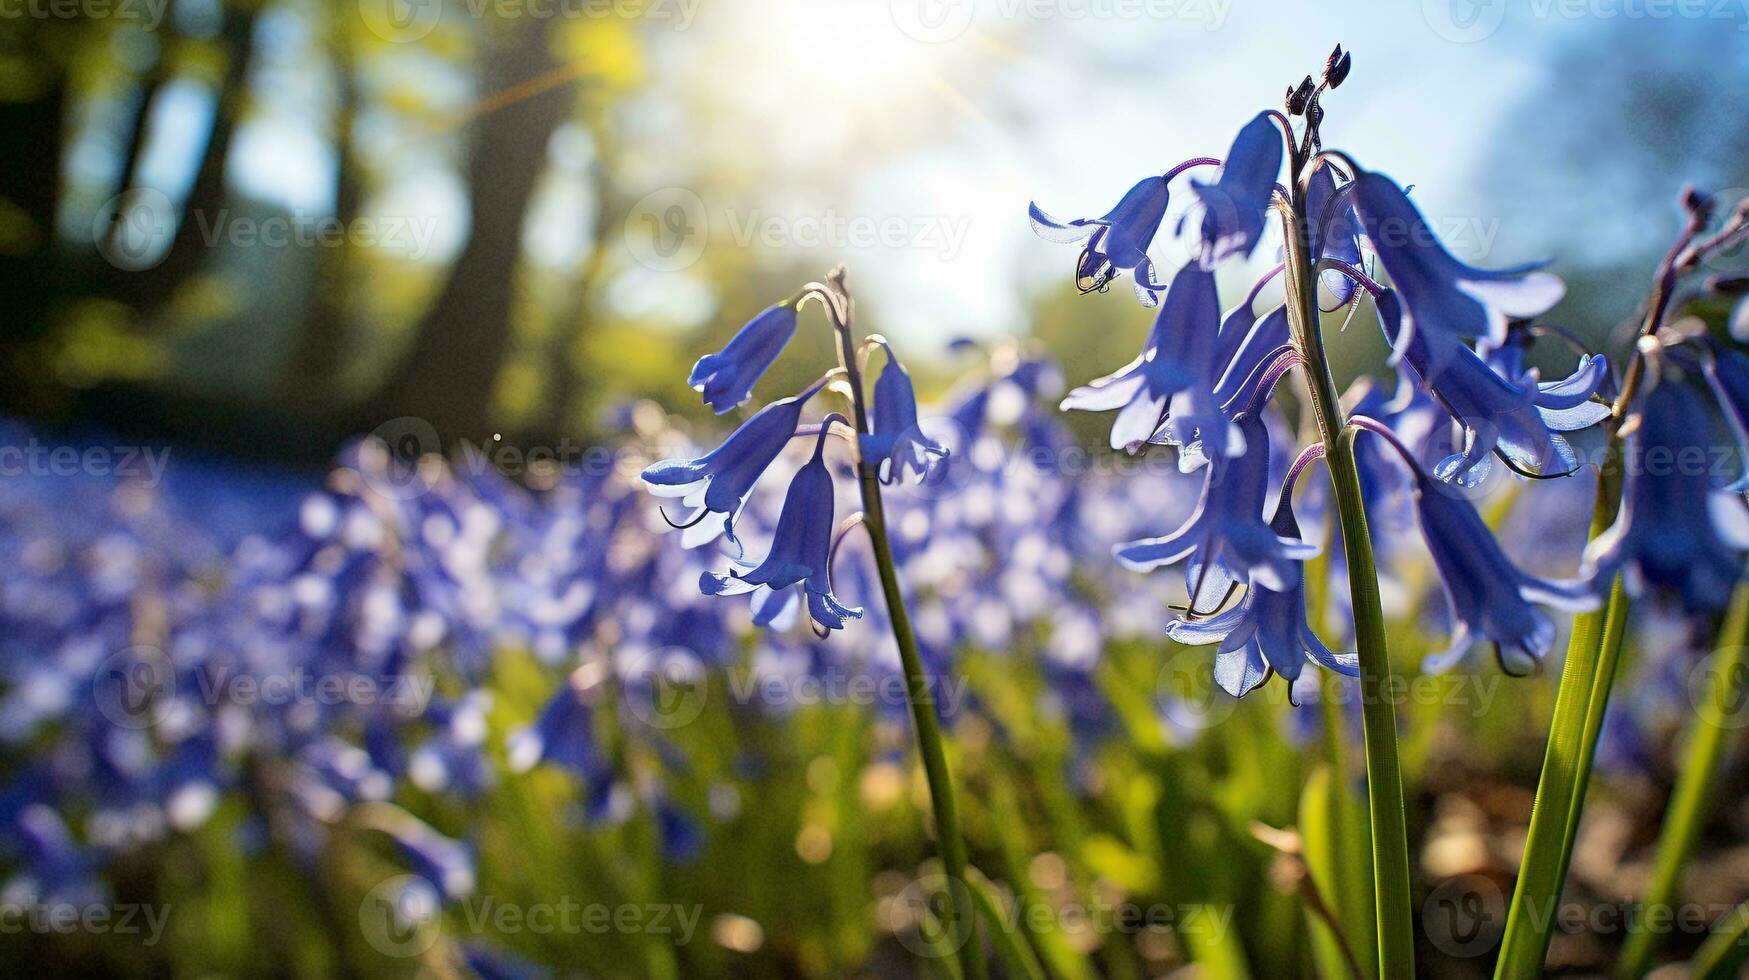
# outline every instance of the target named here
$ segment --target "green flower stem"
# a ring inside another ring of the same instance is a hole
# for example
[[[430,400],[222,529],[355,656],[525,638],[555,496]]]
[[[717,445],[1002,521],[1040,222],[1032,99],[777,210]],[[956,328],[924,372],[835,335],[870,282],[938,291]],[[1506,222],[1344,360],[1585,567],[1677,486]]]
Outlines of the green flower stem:
[[[1495,972],[1497,980],[1540,975],[1551,936],[1554,914],[1565,880],[1607,704],[1620,657],[1629,603],[1618,575],[1603,608],[1575,616],[1523,856]],[[1591,535],[1593,539],[1612,523],[1620,500],[1624,449],[1620,439],[1612,437],[1604,466],[1600,472]]]
[[[949,881],[949,921],[943,923],[947,936],[956,942],[962,973],[966,980],[983,980],[986,974],[971,888],[975,887],[968,878],[966,849],[960,830],[952,778],[944,748],[932,689],[924,670],[901,590],[888,535],[877,465],[857,454],[857,469],[865,526],[869,536],[894,637],[899,650],[918,747],[929,787],[939,852]],[[839,339],[841,364],[850,390],[854,424],[858,434],[870,431],[853,323],[852,302],[843,286],[844,272],[841,266],[827,277],[836,297],[823,300]]]
[[[1678,898],[1681,874],[1699,834],[1727,744],[1728,729],[1704,712],[1698,712],[1689,730],[1688,742],[1659,838],[1653,882],[1641,905],[1642,909],[1670,908]],[[1749,655],[1749,579],[1739,583],[1720,631],[1719,663],[1713,673],[1709,705],[1726,705],[1742,695],[1740,674]],[[1617,964],[1618,977],[1641,977],[1650,969],[1663,937],[1660,930],[1640,929],[1631,933]]]
[[[1749,957],[1749,902],[1741,903],[1717,925],[1711,935],[1698,951],[1691,963],[1689,976],[1696,980],[1728,980],[1739,975]]]
[[[1347,429],[1321,334],[1314,269],[1311,261],[1304,189],[1295,179],[1286,220],[1288,313],[1297,347],[1304,357],[1312,406],[1327,455],[1348,566],[1359,662],[1377,916],[1380,976],[1393,980],[1414,977],[1414,942],[1405,810],[1397,743],[1395,711],[1389,689],[1392,681],[1378,581],[1355,455],[1355,432]],[[1296,151],[1289,172],[1298,176],[1304,161]]]

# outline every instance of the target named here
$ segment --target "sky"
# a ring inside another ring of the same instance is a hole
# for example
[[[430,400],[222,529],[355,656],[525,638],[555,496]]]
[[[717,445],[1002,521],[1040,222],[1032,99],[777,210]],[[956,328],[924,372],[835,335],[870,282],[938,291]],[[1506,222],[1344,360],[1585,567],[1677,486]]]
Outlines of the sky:
[[[1416,0],[1394,4],[1223,0],[654,0],[646,15],[650,90],[626,108],[647,151],[628,191],[671,209],[677,192],[707,230],[695,250],[751,249],[773,264],[803,254],[849,265],[888,334],[920,340],[1025,332],[1028,294],[1068,287],[1071,255],[1032,236],[1025,215],[1030,200],[1062,218],[1103,214],[1132,183],[1190,156],[1222,155],[1238,128],[1341,43],[1355,56],[1350,80],[1327,99],[1326,141],[1406,184],[1453,250],[1483,264],[1506,265],[1538,257],[1516,218],[1480,213],[1490,154],[1499,139],[1536,140],[1537,133],[1501,131],[1528,93],[1546,83],[1552,51],[1575,36],[1630,20],[1715,17],[1721,30],[1741,30],[1744,0],[1534,0],[1508,14],[1503,0]],[[311,77],[308,60],[319,45],[295,16],[264,21],[267,73],[256,84],[264,104],[238,135],[233,177],[244,192],[300,211],[326,208],[333,156],[320,137],[321,89],[283,81]],[[615,303],[689,329],[724,314],[682,268],[650,267],[630,226],[606,247],[625,250],[625,278],[608,292]],[[434,214],[445,231],[422,259],[444,262],[465,240],[465,201],[449,157],[439,154],[368,205],[379,210]],[[528,242],[558,262],[589,244],[567,221],[581,210],[577,187],[560,182],[531,219]],[[211,107],[194,93],[166,103],[167,131],[199,129]],[[713,171],[740,172],[755,191],[725,198],[708,191]],[[465,86],[433,75],[434,99],[465,100]],[[1181,257],[1164,234],[1153,253],[1167,276]],[[1181,183],[1173,195],[1179,209],[1192,197]]]
[[[756,15],[705,6],[688,34],[676,34],[666,46],[686,65],[676,84],[719,86],[710,128],[730,131],[712,158],[753,143],[770,192],[763,202],[713,210],[711,247],[748,247],[731,225],[775,216],[792,222],[792,234],[753,239],[751,248],[791,248],[817,225],[840,229],[821,251],[850,264],[890,334],[922,339],[1025,331],[1028,293],[1067,287],[1072,256],[1032,236],[1025,215],[1031,200],[1061,218],[1102,214],[1137,180],[1195,155],[1223,155],[1237,129],[1260,109],[1278,106],[1285,87],[1318,67],[1338,41],[1353,52],[1356,65],[1348,83],[1328,99],[1327,140],[1416,188],[1415,197],[1458,253],[1504,265],[1538,257],[1509,241],[1510,223],[1477,213],[1473,200],[1501,120],[1542,78],[1551,48],[1599,23],[1548,4],[1508,18],[1502,8],[1460,0],[1387,4],[1242,2],[1238,0],[763,0]],[[1154,253],[1168,274],[1180,258],[1163,235]],[[1173,198],[1180,208],[1193,196],[1180,183]]]

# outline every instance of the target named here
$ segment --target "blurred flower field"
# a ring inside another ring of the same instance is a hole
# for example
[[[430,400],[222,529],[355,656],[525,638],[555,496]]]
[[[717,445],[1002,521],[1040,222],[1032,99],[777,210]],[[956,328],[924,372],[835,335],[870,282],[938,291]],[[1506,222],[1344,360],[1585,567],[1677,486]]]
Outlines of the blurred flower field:
[[[1749,975],[1749,135],[1743,4],[1267,4],[964,0],[25,0],[0,10],[0,972],[0,977],[1127,980],[1720,979]]]
[[[893,975],[931,967],[931,897],[943,883],[924,835],[927,793],[913,762],[891,640],[879,621],[820,640],[753,629],[746,605],[697,594],[709,550],[684,550],[634,478],[643,464],[691,441],[646,406],[624,417],[637,439],[590,462],[535,464],[520,485],[474,459],[401,461],[378,439],[353,445],[317,487],[240,481],[225,491],[256,502],[246,521],[226,520],[184,482],[133,474],[4,482],[5,651],[5,899],[29,907],[118,909],[108,928],[17,928],[4,945],[9,972],[45,956],[77,973],[510,976]],[[1124,571],[1105,558],[1114,543],[1181,520],[1192,496],[1185,478],[1153,461],[1097,460],[1067,442],[1052,405],[1062,383],[1050,363],[1006,346],[986,357],[939,415],[964,462],[950,483],[892,494],[896,543],[957,771],[972,856],[1052,976],[1151,976],[1188,962],[1207,975],[1303,976],[1341,961],[1311,901],[1363,921],[1371,891],[1337,827],[1365,826],[1354,682],[1320,670],[1303,674],[1294,708],[1277,684],[1237,702],[1212,684],[1207,653],[1161,640],[1177,583]],[[1490,667],[1431,678],[1406,670],[1399,705],[1421,895],[1503,900],[1552,694],[1548,675],[1509,680]],[[1670,736],[1689,710],[1683,629],[1643,625],[1602,752],[1626,778],[1608,782],[1607,827],[1581,843],[1576,909],[1617,903],[1626,872],[1595,873],[1643,851],[1656,820],[1646,779],[1668,772]],[[1406,539],[1394,560],[1393,655],[1410,666],[1444,641],[1423,562]],[[1575,514],[1585,486],[1510,488],[1485,502],[1496,524],[1584,533]],[[1439,976],[1477,973],[1465,926],[1426,915],[1420,943]],[[836,589],[878,620],[867,555],[852,547],[838,560]],[[1608,932],[1557,939],[1556,954],[1581,967],[1609,954]],[[1722,840],[1707,890],[1740,886],[1745,859]],[[1345,596],[1320,557],[1308,575],[1332,626]],[[763,488],[742,518],[755,536],[779,503]],[[1302,505],[1308,536],[1325,522]],[[1308,867],[1324,894],[1307,898]]]

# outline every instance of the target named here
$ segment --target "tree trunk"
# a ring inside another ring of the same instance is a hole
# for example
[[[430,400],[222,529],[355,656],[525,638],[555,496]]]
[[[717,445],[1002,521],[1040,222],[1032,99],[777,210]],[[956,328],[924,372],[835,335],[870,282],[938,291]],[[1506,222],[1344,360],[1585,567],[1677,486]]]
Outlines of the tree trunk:
[[[226,178],[228,158],[237,120],[248,95],[249,72],[254,57],[255,28],[261,7],[254,3],[227,3],[224,30],[228,59],[210,131],[188,196],[163,261],[149,269],[124,273],[117,278],[114,295],[144,315],[150,315],[167,302],[178,288],[209,259],[211,250],[202,236],[202,222],[214,223],[226,202]]]
[[[318,250],[315,288],[308,313],[283,377],[284,392],[316,406],[333,405],[339,393],[338,379],[349,339],[348,302],[351,290],[351,245],[346,235],[338,243]],[[352,135],[357,116],[357,92],[350,23],[345,13],[337,16],[331,30],[338,98],[332,129],[336,160],[334,215],[343,228],[349,227],[358,214],[362,193]]]
[[[572,88],[563,85],[543,88],[495,108],[475,121],[468,175],[471,235],[434,304],[417,328],[407,353],[366,407],[358,424],[368,429],[394,417],[413,416],[432,424],[446,446],[461,437],[477,440],[487,437],[494,389],[508,345],[523,218],[536,181],[544,170],[550,136],[569,111]],[[487,30],[482,57],[482,96],[488,99],[553,72],[557,66],[548,48],[547,20],[532,20]]]
[[[0,195],[24,221],[18,235],[0,244],[0,296],[5,296],[7,328],[0,332],[0,406],[14,413],[36,409],[44,373],[18,356],[46,334],[59,298],[70,293],[77,284],[57,240],[56,220],[61,191],[61,150],[65,143],[68,92],[65,71],[49,57],[37,57],[31,66],[44,76],[40,93],[32,100],[0,101],[0,161]]]

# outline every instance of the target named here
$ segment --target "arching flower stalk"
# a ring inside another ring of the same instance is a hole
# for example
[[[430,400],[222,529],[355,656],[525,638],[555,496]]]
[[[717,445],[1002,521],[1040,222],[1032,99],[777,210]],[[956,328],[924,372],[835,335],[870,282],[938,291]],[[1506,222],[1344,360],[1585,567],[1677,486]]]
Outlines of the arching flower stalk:
[[[1462,434],[1461,451],[1429,470],[1405,451],[1406,483],[1374,454],[1366,468],[1374,495],[1389,481],[1408,488],[1450,604],[1453,644],[1429,665],[1440,669],[1465,656],[1473,640],[1494,640],[1502,667],[1515,674],[1535,670],[1554,639],[1554,623],[1536,604],[1588,609],[1599,601],[1585,582],[1553,582],[1526,575],[1507,561],[1481,517],[1459,488],[1480,479],[1496,457],[1521,477],[1561,477],[1578,466],[1563,433],[1591,426],[1610,413],[1595,395],[1608,378],[1601,358],[1584,357],[1570,378],[1546,384],[1523,366],[1508,324],[1545,313],[1563,294],[1562,282],[1534,265],[1498,271],[1473,268],[1447,253],[1399,184],[1322,145],[1323,98],[1349,76],[1351,57],[1338,46],[1317,75],[1289,88],[1284,108],[1261,111],[1241,129],[1213,183],[1193,182],[1202,217],[1179,224],[1198,235],[1194,260],[1174,275],[1143,353],[1130,366],[1069,394],[1063,409],[1118,410],[1111,445],[1135,453],[1150,445],[1178,446],[1181,470],[1205,469],[1205,490],[1193,517],[1166,535],[1118,546],[1118,559],[1139,570],[1186,560],[1189,612],[1168,633],[1184,643],[1216,643],[1214,678],[1229,693],[1242,696],[1276,673],[1294,679],[1307,660],[1341,674],[1358,674],[1363,711],[1381,975],[1412,977],[1414,944],[1405,817],[1383,616],[1356,442],[1357,423],[1401,442],[1384,423],[1345,415],[1328,362],[1320,314],[1373,298],[1391,355],[1426,410]],[[1270,427],[1263,423],[1279,379],[1301,367],[1320,444],[1301,456],[1292,477],[1322,453],[1331,478],[1352,596],[1356,655],[1333,654],[1307,626],[1302,562],[1319,550],[1300,539],[1288,481],[1269,513]],[[1273,211],[1285,238],[1284,262],[1264,275],[1238,306],[1221,315],[1213,274],[1224,263],[1253,253]],[[1144,249],[1161,221],[1150,207],[1145,225],[1121,208],[1105,219],[1125,232],[1114,239]],[[1163,211],[1171,177],[1211,161],[1199,156],[1145,182]],[[1279,274],[1286,302],[1260,318],[1252,308],[1266,283]],[[1136,269],[1139,289],[1154,282],[1147,255],[1127,253],[1104,266]],[[1063,240],[1061,223],[1042,223],[1035,205],[1033,222],[1048,239]],[[1389,286],[1363,269],[1362,255],[1375,255]],[[1088,292],[1084,255],[1077,284]]]
[[[980,980],[986,974],[967,874],[968,863],[934,698],[935,684],[927,677],[900,587],[881,494],[882,483],[937,479],[950,454],[920,427],[913,385],[891,344],[878,334],[859,341],[854,328],[854,307],[842,266],[755,317],[722,351],[699,359],[689,381],[720,415],[744,400],[796,331],[798,312],[811,300],[823,307],[836,341],[838,365],[800,394],[766,405],[715,450],[698,458],[665,460],[644,470],[643,480],[654,495],[676,498],[695,511],[669,523],[684,530],[689,547],[706,543],[721,531],[734,546],[733,569],[725,573],[704,572],[699,586],[706,595],[752,595],[754,622],[761,627],[786,628],[805,609],[817,633],[823,636],[862,616],[862,609],[844,605],[833,589],[833,557],[849,531],[859,524],[868,534],[901,664],[919,752],[929,785],[939,851],[949,882],[944,924],[967,980]],[[813,437],[812,456],[792,478],[765,558],[747,561],[734,525],[753,487],[793,437]],[[829,437],[847,430],[862,502],[862,510],[836,523],[834,481],[825,459]],[[1127,236],[1139,233],[1151,203],[1127,199],[1114,213],[1123,219],[1116,235],[1101,225],[1098,238],[1124,258]],[[831,413],[816,423],[801,425],[803,407],[821,391],[841,389],[849,396],[849,416]],[[871,346],[881,346],[887,357],[870,402],[862,372]]]
[[[1552,934],[1545,911],[1560,899],[1622,647],[1630,596],[1651,590],[1673,598],[1690,613],[1716,614],[1742,585],[1743,549],[1748,545],[1741,479],[1731,484],[1709,472],[1691,472],[1677,461],[1705,451],[1713,421],[1702,406],[1708,391],[1743,451],[1741,389],[1733,382],[1747,361],[1714,339],[1672,336],[1666,325],[1671,313],[1692,300],[1740,292],[1738,285],[1721,276],[1690,284],[1707,260],[1749,237],[1749,198],[1739,202],[1719,221],[1712,198],[1686,187],[1678,200],[1685,224],[1657,268],[1621,388],[1605,421],[1609,434],[1598,486],[1586,560],[1595,591],[1608,593],[1607,605],[1574,621],[1517,883],[1510,905],[1495,977],[1504,978],[1541,972]],[[1718,739],[1695,738],[1674,799],[1680,804],[1661,833],[1657,866],[1645,907],[1669,906],[1693,836],[1700,803],[1719,760]],[[1651,930],[1630,937],[1618,965],[1619,976],[1641,976],[1650,968],[1660,938]]]

